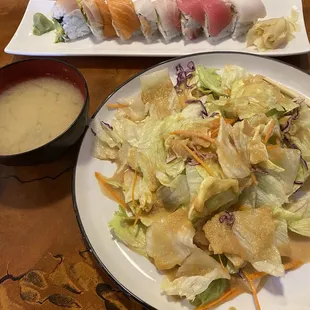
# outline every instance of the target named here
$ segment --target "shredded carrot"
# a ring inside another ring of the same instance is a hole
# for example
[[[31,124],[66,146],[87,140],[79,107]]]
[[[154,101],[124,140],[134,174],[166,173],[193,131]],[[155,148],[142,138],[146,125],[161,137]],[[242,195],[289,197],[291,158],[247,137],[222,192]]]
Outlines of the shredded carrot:
[[[274,144],[270,144],[265,147],[269,150],[274,149],[279,147],[279,145],[278,144],[272,145]]]
[[[105,105],[110,109],[114,109],[123,108],[129,107],[129,104],[112,103],[111,103],[109,103]]]
[[[292,261],[284,264],[284,268],[286,271],[300,267],[303,263],[304,262],[298,260],[296,261]],[[249,277],[253,280],[255,280],[259,278],[263,277],[267,275],[269,275],[264,272],[257,272],[249,274]]]
[[[219,304],[222,303],[239,295],[243,292],[240,288],[235,287],[230,289],[227,292],[222,295],[217,299],[211,302],[196,308],[196,310],[207,310],[213,308]]]
[[[128,207],[124,200],[120,198],[117,194],[112,188],[106,181],[101,173],[97,172],[95,172],[95,176],[99,183],[110,193],[123,209],[128,209]]]
[[[255,304],[257,310],[261,310],[261,309],[258,298],[256,289],[253,282],[251,278],[247,273],[248,272],[242,271],[243,274],[248,282],[250,286],[252,291]]]
[[[251,280],[255,280],[263,277],[267,275],[265,272],[256,272],[248,275]]]
[[[219,260],[221,265],[224,270],[226,270],[226,269],[222,261],[221,255],[219,254],[218,253]]]
[[[214,176],[214,174],[210,168],[204,163],[202,159],[198,156],[186,145],[184,145],[182,144],[184,148],[188,151],[197,162],[200,163],[203,168],[205,168],[206,171],[212,176]]]
[[[258,182],[254,173],[252,172],[250,175],[254,185],[257,185],[258,183]]]
[[[211,132],[211,138],[216,138],[218,136],[219,128],[215,129],[212,131]]]
[[[231,124],[234,124],[237,120],[236,119],[232,119],[224,118],[225,123],[233,125]]]
[[[137,171],[135,168],[135,171],[133,179],[132,190],[131,194],[132,198],[133,206],[135,209],[135,199],[134,195],[135,189],[137,178]]]
[[[194,131],[186,130],[178,130],[168,133],[171,135],[183,135],[187,137],[193,136],[199,138],[206,140],[212,143],[213,143],[216,141],[207,135],[202,134]]]
[[[142,214],[142,209],[139,209],[136,215],[135,216],[135,220],[133,225],[135,226],[140,218],[141,212]]]
[[[297,261],[292,261],[284,264],[284,268],[287,272],[287,270],[295,269],[301,266],[302,264],[303,266],[303,262],[299,260],[295,260]]]
[[[265,136],[264,140],[264,144],[268,144],[267,143],[271,136],[275,126],[275,121],[273,120],[272,119],[271,124],[268,129]]]

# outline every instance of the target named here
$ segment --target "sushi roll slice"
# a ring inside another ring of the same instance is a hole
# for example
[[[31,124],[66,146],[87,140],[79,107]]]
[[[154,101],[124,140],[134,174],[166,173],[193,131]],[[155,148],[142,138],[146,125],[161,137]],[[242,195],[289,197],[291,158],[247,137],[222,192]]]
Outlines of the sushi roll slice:
[[[112,24],[118,36],[123,40],[127,40],[136,35],[141,34],[139,17],[137,17],[133,3],[131,0],[107,0],[108,7],[111,14],[112,20]]]
[[[158,20],[158,27],[161,34],[167,43],[172,40],[172,39],[181,35],[182,34],[181,29],[180,16],[180,12],[177,5],[176,0],[152,0],[157,16]]]
[[[84,17],[80,10],[76,0],[57,0],[52,10],[52,17],[58,22],[61,29],[57,29],[57,35],[56,42],[64,41],[73,40],[83,37],[91,33],[90,29],[86,22]]]
[[[233,27],[233,21],[231,9],[230,5],[226,3],[221,0],[208,0],[202,2],[205,15],[204,31],[209,40],[214,43],[227,37],[231,35]]]
[[[205,19],[205,14],[203,9],[202,0],[177,0],[177,4],[179,9],[181,13],[181,25],[182,33],[187,39],[192,40],[197,38],[202,32],[202,25],[204,25]]]
[[[95,0],[101,15],[103,23],[103,34],[105,38],[112,38],[117,36],[117,35],[114,28],[112,24],[112,20],[110,12],[108,8],[107,1],[108,0]]]
[[[78,4],[82,13],[85,17],[86,21],[90,28],[94,36],[99,39],[103,39],[104,38],[103,31],[103,21],[98,7],[95,0],[78,0]]]
[[[232,35],[233,39],[234,39],[247,33],[248,31],[259,18],[264,18],[266,15],[266,10],[264,5],[261,0],[224,0],[231,5],[234,17],[233,20],[233,31]]]
[[[155,37],[155,35],[158,29],[157,18],[155,10],[151,0],[133,0],[135,11],[140,21],[141,26],[141,30],[144,36],[148,42],[151,42]]]

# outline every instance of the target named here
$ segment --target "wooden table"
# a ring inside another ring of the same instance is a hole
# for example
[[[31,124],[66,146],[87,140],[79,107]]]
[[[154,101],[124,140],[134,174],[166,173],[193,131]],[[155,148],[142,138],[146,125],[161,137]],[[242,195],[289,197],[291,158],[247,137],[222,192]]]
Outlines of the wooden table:
[[[34,167],[0,167],[0,310],[76,308],[116,310],[115,309],[142,309],[142,307],[123,294],[100,268],[98,268],[91,255],[87,251],[72,208],[71,191],[72,168],[76,158],[76,152],[71,152],[58,162]],[[163,58],[147,58],[65,57],[64,60],[79,68],[86,78],[90,93],[90,116],[97,107],[113,89],[136,73],[163,60]],[[0,66],[23,58],[6,54],[2,51],[16,30],[27,5],[28,0],[0,0]],[[310,72],[310,60],[309,55],[281,58],[283,60],[298,66]],[[304,11],[308,35],[310,35],[310,0],[304,0]]]

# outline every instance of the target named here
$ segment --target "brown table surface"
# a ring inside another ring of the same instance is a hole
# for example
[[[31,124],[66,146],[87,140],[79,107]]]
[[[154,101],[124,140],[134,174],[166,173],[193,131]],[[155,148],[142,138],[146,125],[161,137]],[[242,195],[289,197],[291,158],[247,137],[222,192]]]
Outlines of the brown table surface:
[[[116,310],[115,309],[142,309],[142,307],[123,294],[120,290],[96,264],[90,253],[87,251],[72,208],[71,190],[72,170],[76,157],[76,150],[55,163],[30,167],[10,167],[0,166],[0,310],[76,308]],[[163,60],[163,58],[151,58],[65,57],[63,59],[80,69],[87,81],[91,98],[89,115],[91,115],[110,92],[123,82],[138,72]],[[28,0],[0,0],[0,67],[23,57],[4,54],[3,50],[13,35],[24,13]],[[310,55],[283,57],[282,60],[298,66],[310,72]],[[305,17],[308,35],[310,36],[310,0],[303,0]]]

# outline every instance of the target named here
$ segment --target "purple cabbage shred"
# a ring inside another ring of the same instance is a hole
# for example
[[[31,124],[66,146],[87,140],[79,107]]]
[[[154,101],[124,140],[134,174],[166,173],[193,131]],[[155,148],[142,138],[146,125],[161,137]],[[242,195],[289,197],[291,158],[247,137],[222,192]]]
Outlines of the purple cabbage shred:
[[[219,222],[222,223],[226,223],[227,226],[232,227],[235,221],[235,218],[233,213],[228,211],[225,211],[226,214],[225,214],[221,216],[220,215]]]
[[[93,135],[96,136],[97,136],[97,134],[94,130],[93,128],[90,128]]]
[[[188,85],[188,80],[193,77],[193,74],[192,74],[195,70],[195,66],[193,62],[191,60],[187,65],[187,69],[184,69],[182,65],[180,64],[179,64],[175,67],[176,71],[177,79],[177,84],[175,85],[175,89],[178,90],[178,89],[182,83],[184,83],[186,88],[192,88],[193,86]]]
[[[294,181],[294,184],[299,185],[303,185],[304,183],[305,182],[298,181]]]
[[[113,127],[109,124],[103,121],[100,122],[108,128],[108,129],[113,130]]]
[[[290,129],[292,124],[293,120],[297,120],[299,116],[299,109],[301,108],[297,108],[295,109],[294,109],[291,115],[288,119],[285,125],[280,126],[281,130],[284,134],[288,132],[289,132]]]

